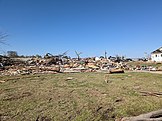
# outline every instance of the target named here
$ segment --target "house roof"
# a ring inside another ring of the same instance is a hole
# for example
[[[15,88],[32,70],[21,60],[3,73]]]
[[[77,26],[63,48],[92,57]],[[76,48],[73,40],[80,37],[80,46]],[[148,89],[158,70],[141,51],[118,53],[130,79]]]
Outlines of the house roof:
[[[152,52],[151,54],[155,54],[162,53],[162,47],[160,47],[160,48]]]

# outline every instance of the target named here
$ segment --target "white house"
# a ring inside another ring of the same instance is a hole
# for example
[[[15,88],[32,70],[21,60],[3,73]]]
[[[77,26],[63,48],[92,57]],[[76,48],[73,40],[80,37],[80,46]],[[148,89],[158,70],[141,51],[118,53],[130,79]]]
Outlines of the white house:
[[[155,62],[162,62],[162,47],[160,47],[160,48],[156,50],[151,53],[151,60]]]

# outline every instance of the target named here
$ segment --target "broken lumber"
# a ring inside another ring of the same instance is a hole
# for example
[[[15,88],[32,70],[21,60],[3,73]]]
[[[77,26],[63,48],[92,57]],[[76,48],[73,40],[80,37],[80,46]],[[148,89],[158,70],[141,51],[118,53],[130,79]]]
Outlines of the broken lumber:
[[[40,70],[45,71],[51,71],[60,72],[60,67],[41,67]]]
[[[162,109],[160,110],[154,111],[144,114],[138,115],[140,116],[130,117],[126,117],[121,119],[121,121],[162,121]]]
[[[120,69],[112,69],[108,72],[111,74],[118,73],[124,73],[124,70]]]
[[[140,91],[140,94],[141,92],[143,96],[153,96],[160,97],[158,96],[162,95],[162,92],[152,92],[144,91]]]

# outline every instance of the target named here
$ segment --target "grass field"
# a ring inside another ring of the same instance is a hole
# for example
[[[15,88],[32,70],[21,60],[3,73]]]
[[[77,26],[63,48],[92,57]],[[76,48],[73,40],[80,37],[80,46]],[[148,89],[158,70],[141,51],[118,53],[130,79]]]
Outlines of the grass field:
[[[158,74],[128,72],[123,74],[115,74],[109,75],[107,84],[104,80],[106,74],[102,73],[60,73],[56,74],[36,75],[17,76],[9,77],[0,77],[0,81],[7,80],[6,82],[0,84],[0,121],[100,121],[113,121],[118,118],[137,115],[162,108],[162,96],[150,95],[143,96],[139,91],[162,92],[162,75]]]
[[[135,62],[127,62],[127,65],[131,66],[130,67],[139,65],[138,66],[140,65],[141,66],[150,66],[158,68],[158,67],[162,67],[162,63],[148,62],[137,61]]]

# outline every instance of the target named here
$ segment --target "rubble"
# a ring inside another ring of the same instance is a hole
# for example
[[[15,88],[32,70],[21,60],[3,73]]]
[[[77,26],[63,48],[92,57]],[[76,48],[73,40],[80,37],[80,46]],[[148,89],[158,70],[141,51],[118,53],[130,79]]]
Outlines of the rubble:
[[[130,70],[130,71],[134,70],[138,70],[153,71],[162,70],[162,68],[161,66],[157,68],[150,65],[151,66],[141,65],[128,65],[126,60],[121,60],[121,58],[114,59],[116,58],[114,57],[109,58],[111,59],[105,58],[94,58],[96,57],[88,58],[80,58],[79,60],[76,58],[70,58],[62,56],[63,55],[53,56],[52,54],[48,53],[42,58],[42,57],[26,57],[20,58],[22,57],[16,58],[12,58],[4,56],[0,56],[0,75],[11,75],[9,76],[16,75],[21,75],[36,74],[53,73],[51,74],[60,73],[71,73],[90,72],[98,72],[115,73],[124,73],[124,70]]]

